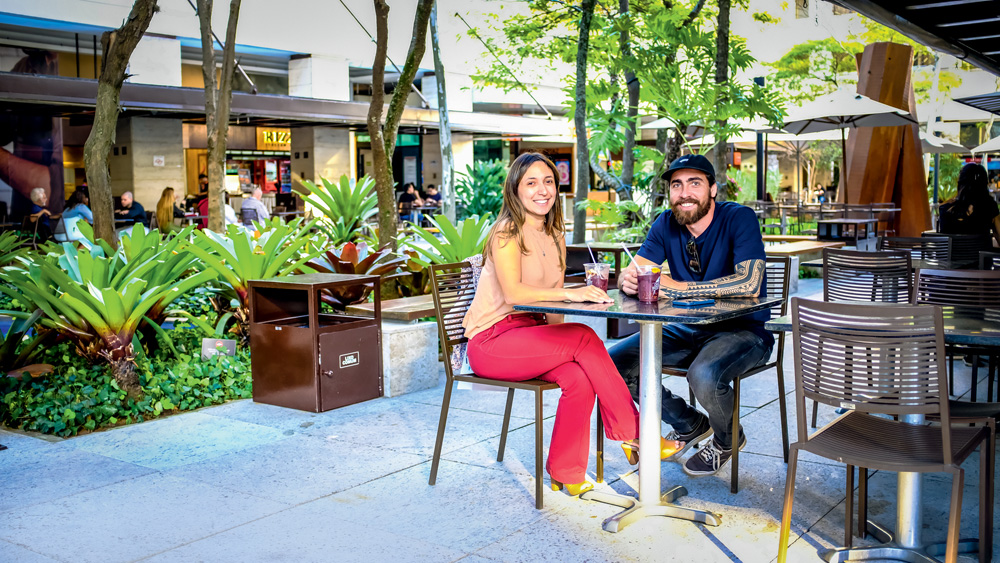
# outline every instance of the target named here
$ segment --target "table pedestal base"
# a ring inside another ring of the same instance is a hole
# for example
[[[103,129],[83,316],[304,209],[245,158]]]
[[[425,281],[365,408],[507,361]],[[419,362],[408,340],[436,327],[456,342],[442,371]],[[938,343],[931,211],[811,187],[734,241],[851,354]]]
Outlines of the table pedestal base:
[[[710,512],[692,509],[675,505],[673,501],[688,494],[687,490],[682,486],[675,486],[661,496],[660,503],[641,503],[638,499],[622,495],[593,491],[589,491],[581,495],[580,499],[596,501],[626,509],[603,522],[603,529],[608,532],[615,533],[635,522],[649,516],[660,516],[681,519],[716,526],[721,523],[720,516]]]
[[[902,546],[896,542],[895,535],[885,527],[873,521],[867,521],[867,527],[868,533],[876,538],[882,544],[868,547],[842,548],[824,551],[819,554],[825,560],[832,563],[842,563],[852,561],[885,560],[895,560],[912,563],[941,563],[939,557],[943,557],[946,550],[946,543],[929,544],[915,548]],[[960,539],[958,545],[958,554],[978,553],[979,547],[979,539]]]

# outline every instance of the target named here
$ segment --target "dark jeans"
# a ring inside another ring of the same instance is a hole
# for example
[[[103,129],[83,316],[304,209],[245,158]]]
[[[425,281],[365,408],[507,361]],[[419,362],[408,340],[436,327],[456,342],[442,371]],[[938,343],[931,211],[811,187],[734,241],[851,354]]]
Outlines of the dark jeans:
[[[733,420],[734,392],[730,383],[738,376],[752,368],[765,363],[770,357],[772,347],[751,330],[719,332],[708,326],[673,324],[663,326],[662,362],[664,366],[686,368],[688,383],[698,401],[706,411],[717,441],[726,449],[730,448],[732,439],[731,430]],[[638,333],[617,344],[609,350],[611,357],[631,392],[634,401],[639,401],[640,337]],[[698,412],[684,400],[663,388],[661,419],[682,434],[691,432],[698,421]]]

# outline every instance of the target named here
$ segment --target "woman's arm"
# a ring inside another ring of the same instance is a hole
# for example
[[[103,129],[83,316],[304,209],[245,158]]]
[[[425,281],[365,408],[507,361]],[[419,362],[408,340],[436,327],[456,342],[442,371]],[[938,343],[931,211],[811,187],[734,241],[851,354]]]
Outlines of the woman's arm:
[[[541,288],[522,283],[521,268],[521,251],[515,239],[501,240],[502,236],[497,235],[492,242],[492,255],[498,278],[506,303],[510,305],[515,305],[541,301],[604,302],[611,301],[605,292],[596,287],[590,286],[572,289],[566,289],[562,287],[550,288]],[[550,260],[559,260],[556,256]]]
[[[1000,215],[998,215],[993,218],[992,225],[993,237],[999,246],[1000,244]]]

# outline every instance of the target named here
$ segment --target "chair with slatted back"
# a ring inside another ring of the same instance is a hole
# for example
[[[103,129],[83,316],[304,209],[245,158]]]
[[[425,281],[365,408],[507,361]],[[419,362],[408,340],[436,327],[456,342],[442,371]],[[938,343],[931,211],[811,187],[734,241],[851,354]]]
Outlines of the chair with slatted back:
[[[1000,271],[968,270],[933,270],[925,269],[918,271],[913,301],[917,304],[927,304],[975,310],[1000,309]],[[972,374],[971,399],[974,403],[977,398],[978,356],[990,357],[990,365],[988,371],[987,401],[992,401],[994,382],[994,366],[998,351],[994,349],[972,347],[961,345],[948,345],[947,352],[949,356],[961,355],[972,356]],[[952,366],[949,381],[949,392],[954,395],[954,371]]]
[[[923,260],[933,264],[950,262],[952,254],[951,241],[948,237],[882,237],[880,241],[880,250],[905,250],[911,252],[913,258]]]
[[[543,417],[542,392],[560,388],[556,383],[533,379],[522,381],[502,381],[484,378],[471,374],[457,373],[450,360],[454,349],[468,342],[462,322],[472,302],[475,292],[475,281],[472,266],[469,262],[432,265],[431,271],[433,295],[437,320],[445,361],[446,382],[431,467],[429,485],[435,485],[441,455],[452,391],[455,381],[507,388],[506,406],[499,443],[497,461],[503,461],[504,453],[515,391],[519,389],[533,392],[535,396],[535,449],[536,509],[543,509]],[[597,408],[597,462],[596,481],[603,482],[603,424],[598,403]]]
[[[946,472],[953,476],[946,549],[946,563],[957,562],[964,474],[961,464],[980,447],[980,491],[989,491],[988,429],[952,426],[944,372],[944,320],[939,306],[887,305],[877,307],[855,304],[819,302],[793,298],[791,302],[795,375],[795,406],[797,414],[797,441],[791,445],[781,522],[778,563],[786,562],[799,453],[804,451],[847,465],[847,490],[853,490],[854,466],[897,472]],[[810,435],[806,424],[806,398],[847,409],[847,413]],[[981,541],[989,542],[993,532],[990,512],[981,498],[979,528]],[[852,547],[853,494],[846,495],[845,547]],[[941,421],[940,426],[925,426],[920,419],[933,416]],[[986,563],[988,548],[979,550],[980,561]],[[890,555],[879,559],[901,558]]]
[[[734,405],[732,435],[736,441],[739,437],[740,381],[754,375],[772,369],[776,370],[778,397],[784,459],[787,461],[789,443],[784,385],[783,359],[785,338],[785,332],[777,332],[777,350],[773,360],[744,372],[733,380],[734,398]],[[772,318],[787,314],[787,302],[789,291],[789,283],[791,259],[787,256],[766,256],[766,291],[768,297],[780,296],[783,300],[771,309]],[[731,491],[734,495],[739,489],[738,473],[739,463],[739,448],[733,448],[731,472]],[[675,366],[663,366],[662,375],[685,377],[688,370]],[[696,404],[695,396],[689,387],[689,397],[692,407]]]
[[[1000,269],[1000,251],[981,250],[979,253],[979,270],[996,270]]]
[[[978,261],[980,251],[992,248],[992,236],[989,234],[952,234],[936,232],[923,232],[922,237],[945,237],[951,239],[951,261],[963,268],[974,267]]]
[[[913,286],[912,279],[912,258],[910,252],[906,250],[871,252],[828,248],[823,250],[823,281],[824,293],[823,300],[827,302],[862,301],[897,303],[906,303],[910,301]],[[814,402],[811,417],[811,427],[816,428],[818,417],[818,402]]]

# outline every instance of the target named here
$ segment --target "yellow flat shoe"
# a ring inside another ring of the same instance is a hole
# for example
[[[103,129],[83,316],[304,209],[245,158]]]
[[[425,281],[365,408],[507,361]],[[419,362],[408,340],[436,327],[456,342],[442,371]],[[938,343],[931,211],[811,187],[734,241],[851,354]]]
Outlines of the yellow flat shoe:
[[[593,490],[594,486],[592,483],[586,481],[578,484],[562,483],[550,477],[551,481],[551,489],[554,491],[558,491],[564,488],[570,496],[577,496],[588,491]]]
[[[661,436],[661,450],[660,448],[661,461],[668,459],[673,456],[684,447],[685,442],[672,440],[667,440]],[[638,453],[639,449],[637,441],[627,441],[622,443],[622,447],[627,459],[630,464],[634,465],[638,465]]]

